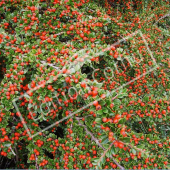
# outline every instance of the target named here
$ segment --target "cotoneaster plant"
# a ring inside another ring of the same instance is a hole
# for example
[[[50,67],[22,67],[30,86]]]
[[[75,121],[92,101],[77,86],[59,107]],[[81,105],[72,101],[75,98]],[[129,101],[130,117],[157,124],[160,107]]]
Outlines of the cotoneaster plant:
[[[170,145],[169,133],[170,109],[169,92],[170,88],[169,77],[170,62],[169,57],[169,17],[164,15],[169,12],[169,2],[164,0],[149,1],[97,0],[93,1],[89,0],[36,0],[32,1],[20,0],[1,0],[0,5],[0,126],[0,168],[31,169],[109,169],[170,169],[169,159]]]

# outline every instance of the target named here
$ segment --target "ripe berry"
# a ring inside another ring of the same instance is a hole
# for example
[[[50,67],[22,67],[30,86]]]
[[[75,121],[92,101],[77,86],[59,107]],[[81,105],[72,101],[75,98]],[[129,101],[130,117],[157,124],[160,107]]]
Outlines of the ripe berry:
[[[106,97],[105,93],[104,95],[103,93],[100,97],[103,99]]]
[[[70,77],[66,77],[65,80],[67,83],[70,81]]]
[[[120,119],[121,117],[121,115],[117,114],[116,116],[115,114],[115,119]]]
[[[120,142],[119,141],[118,146],[119,148],[123,148],[124,146],[124,144]]]
[[[86,87],[86,83],[85,82],[81,82],[81,87],[85,88]]]
[[[75,83],[79,83],[77,82],[80,80],[76,79],[74,81]]]
[[[49,90],[53,89],[52,88],[51,84],[50,86],[49,84],[47,88],[49,89],[47,90]]]
[[[72,24],[69,28],[70,31],[74,30],[74,26]]]
[[[162,110],[162,114],[166,114],[166,110]]]
[[[98,105],[98,101],[94,101],[93,104],[95,106],[97,106]]]
[[[101,105],[97,105],[96,108],[96,110],[100,110],[102,108]]]
[[[102,120],[104,123],[107,122],[107,118],[102,118]]]
[[[93,92],[92,90],[92,95],[95,96],[99,93],[95,90]]]
[[[114,106],[114,104],[112,102],[110,105],[110,108],[113,108]]]

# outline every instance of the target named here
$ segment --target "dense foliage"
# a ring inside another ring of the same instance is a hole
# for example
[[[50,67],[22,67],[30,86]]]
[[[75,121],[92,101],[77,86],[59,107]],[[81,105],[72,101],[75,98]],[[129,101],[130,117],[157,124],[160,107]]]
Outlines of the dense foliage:
[[[65,169],[88,169],[92,168],[111,169],[152,169],[156,168],[163,169],[170,168],[170,123],[170,102],[169,98],[170,92],[169,74],[170,70],[170,12],[169,0],[67,0],[0,0],[0,7],[0,114],[0,168]]]

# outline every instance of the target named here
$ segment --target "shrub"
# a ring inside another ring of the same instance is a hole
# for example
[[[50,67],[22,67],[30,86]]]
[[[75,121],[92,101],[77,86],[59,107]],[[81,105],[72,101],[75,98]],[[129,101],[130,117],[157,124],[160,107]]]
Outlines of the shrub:
[[[169,168],[169,157],[170,147],[169,130],[170,112],[169,91],[170,87],[169,80],[169,70],[170,66],[169,55],[169,7],[169,2],[164,0],[154,1],[118,1],[62,0],[38,1],[12,0],[8,1],[2,0],[0,4],[0,64],[1,73],[0,102],[0,124],[1,168],[62,169],[87,169],[91,168],[114,169],[140,169]]]

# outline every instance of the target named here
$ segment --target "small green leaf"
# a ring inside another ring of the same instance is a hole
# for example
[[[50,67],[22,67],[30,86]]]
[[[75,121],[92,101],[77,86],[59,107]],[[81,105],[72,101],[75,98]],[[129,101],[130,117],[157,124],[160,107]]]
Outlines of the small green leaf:
[[[108,109],[106,108],[104,108],[103,111],[104,113],[108,113]]]
[[[134,154],[136,154],[136,150],[135,149],[131,149],[131,152]]]
[[[113,100],[113,101],[115,105],[118,105],[122,102],[118,99],[117,99]]]
[[[111,154],[115,154],[116,152],[115,147],[113,145],[111,148]]]
[[[100,123],[101,123],[101,118],[97,118],[96,117],[95,122]]]
[[[126,143],[130,143],[130,137],[126,137],[124,138],[120,138],[121,141]]]

